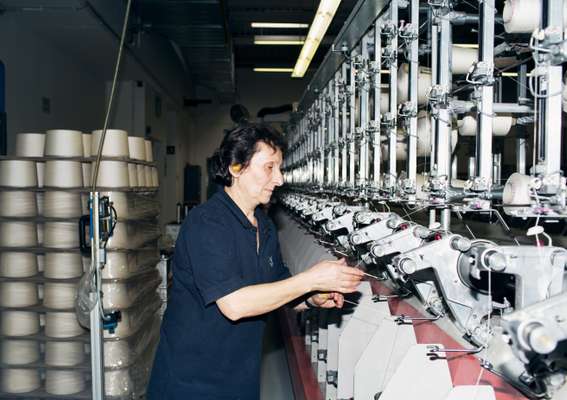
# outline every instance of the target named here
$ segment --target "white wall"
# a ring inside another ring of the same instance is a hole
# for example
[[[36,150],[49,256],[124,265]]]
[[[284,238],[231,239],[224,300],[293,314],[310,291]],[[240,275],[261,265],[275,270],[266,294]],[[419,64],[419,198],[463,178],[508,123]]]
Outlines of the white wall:
[[[40,132],[50,129],[74,129],[88,131],[99,127],[103,118],[104,97],[105,93],[104,81],[86,66],[80,64],[52,44],[18,24],[16,20],[3,15],[0,25],[0,37],[4,38],[0,47],[0,59],[6,66],[6,98],[8,155],[15,152],[15,134],[21,132]],[[42,111],[42,97],[50,98],[51,110],[49,114]]]
[[[298,101],[304,90],[307,81],[299,79],[293,79],[287,74],[266,74],[256,73],[249,69],[237,69],[236,74],[236,80],[238,99],[237,101],[247,107],[253,120],[262,107],[273,107]],[[206,198],[207,183],[206,159],[212,155],[222,140],[223,130],[233,127],[229,112],[231,105],[214,103],[210,105],[201,105],[192,111],[193,118],[195,122],[195,128],[191,133],[191,138],[189,144],[189,163],[201,166],[202,173],[201,197],[203,202]]]

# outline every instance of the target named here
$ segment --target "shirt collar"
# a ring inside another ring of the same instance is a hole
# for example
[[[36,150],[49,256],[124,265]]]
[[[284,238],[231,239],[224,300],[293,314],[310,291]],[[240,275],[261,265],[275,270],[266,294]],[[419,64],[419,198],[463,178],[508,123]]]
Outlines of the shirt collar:
[[[241,223],[244,228],[249,229],[256,229],[248,219],[241,209],[238,206],[230,196],[226,193],[224,189],[220,189],[215,195],[231,212],[237,219]],[[260,207],[256,207],[254,214],[258,223],[260,230],[263,234],[268,231],[268,227],[267,218],[265,214]]]

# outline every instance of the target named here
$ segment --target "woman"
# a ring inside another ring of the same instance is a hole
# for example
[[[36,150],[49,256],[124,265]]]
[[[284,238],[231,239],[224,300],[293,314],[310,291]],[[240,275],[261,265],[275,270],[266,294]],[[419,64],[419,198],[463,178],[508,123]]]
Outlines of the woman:
[[[343,293],[354,293],[363,275],[361,271],[349,267],[342,261],[323,261],[292,277],[282,262],[276,229],[261,207],[269,202],[275,188],[284,184],[280,169],[284,142],[279,133],[267,126],[251,124],[234,129],[225,136],[215,156],[216,179],[225,187],[206,203],[192,210],[183,225],[177,242],[173,262],[173,284],[161,331],[161,335],[148,390],[148,399],[226,399],[257,400],[259,396],[260,359],[265,314],[294,301],[298,310],[316,306],[327,308],[343,306]]]

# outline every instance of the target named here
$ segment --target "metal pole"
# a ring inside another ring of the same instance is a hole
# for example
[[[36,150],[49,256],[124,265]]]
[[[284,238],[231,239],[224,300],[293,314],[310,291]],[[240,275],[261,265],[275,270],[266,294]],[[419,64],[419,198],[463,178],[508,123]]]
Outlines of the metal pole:
[[[413,188],[416,182],[417,168],[417,121],[418,99],[418,94],[419,50],[419,0],[411,0],[411,11],[410,9],[412,30],[415,36],[411,41],[409,52],[409,74],[408,85],[409,101],[411,105],[412,114],[409,118],[408,152],[407,161],[408,178]]]
[[[480,4],[479,37],[479,62],[476,67],[484,66],[484,82],[481,86],[480,91],[480,100],[478,103],[476,145],[477,176],[481,180],[476,182],[476,190],[489,190],[492,184],[492,146],[493,102],[493,88],[492,84],[493,80],[494,38],[494,20],[495,0],[479,0]]]
[[[381,42],[381,36],[380,21],[375,22],[374,35],[374,58],[373,79],[372,77],[374,99],[373,122],[374,131],[373,142],[373,183],[377,189],[380,185],[381,161],[380,125],[381,117],[381,53],[382,49]]]
[[[92,398],[95,400],[100,400],[104,399],[105,392],[104,377],[104,356],[101,307],[100,303],[102,294],[99,295],[102,289],[100,269],[101,265],[101,256],[99,226],[99,192],[90,192],[90,199],[91,208],[90,210],[92,230],[90,234],[91,254],[91,258],[95,271],[95,284],[97,293],[91,293],[90,296],[95,305],[90,313],[91,370],[92,380]]]
[[[389,142],[389,175],[387,180],[389,188],[393,187],[397,174],[397,70],[398,34],[398,0],[391,0],[390,5],[390,22],[394,31],[389,42],[390,51],[393,57],[390,61],[389,68],[390,75],[389,98],[389,110],[391,121],[388,132]]]
[[[347,128],[348,130],[347,123],[348,125],[347,116],[347,102],[348,96],[347,83],[348,69],[348,65],[346,62],[342,64],[342,74],[343,90],[341,112],[342,130],[342,137],[341,144],[342,148],[341,161],[341,184],[345,186],[347,185],[347,161],[348,157]]]
[[[438,117],[436,127],[436,152],[437,176],[446,176],[448,182],[450,182],[451,166],[451,133],[450,114],[448,106],[443,100],[438,106],[437,113]],[[446,95],[450,92],[452,79],[451,67],[452,43],[452,28],[450,20],[445,16],[438,18],[438,24],[440,31],[438,35],[437,62],[437,75],[438,84],[442,93]]]
[[[339,183],[340,175],[339,176],[340,171],[339,168],[340,164],[339,157],[339,144],[340,138],[339,134],[340,120],[339,97],[340,83],[340,70],[335,75],[334,84],[333,99],[332,103],[333,111],[334,132],[333,139],[333,160],[334,165],[333,180],[333,184],[336,185]]]
[[[361,45],[362,77],[359,80],[360,112],[360,147],[359,170],[359,185],[362,186],[366,185],[368,181],[368,135],[368,113],[369,97],[368,66],[369,54],[368,50],[369,42],[369,38],[367,34],[362,38]]]
[[[349,177],[348,186],[352,188],[354,187],[356,182],[355,173],[356,142],[355,138],[356,132],[355,120],[356,114],[356,82],[354,59],[355,55],[353,50],[351,54],[351,58],[349,74],[349,136],[348,140],[349,148]]]

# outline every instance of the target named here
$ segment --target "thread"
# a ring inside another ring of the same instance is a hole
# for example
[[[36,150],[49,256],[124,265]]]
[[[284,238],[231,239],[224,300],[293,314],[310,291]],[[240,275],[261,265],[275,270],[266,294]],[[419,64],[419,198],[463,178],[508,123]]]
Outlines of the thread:
[[[82,132],[73,130],[47,130],[45,137],[45,156],[68,157],[82,157],[83,153]]]
[[[45,139],[45,134],[41,133],[18,133],[16,136],[16,156],[23,157],[44,157]]]
[[[24,282],[0,282],[0,306],[5,307],[26,307],[38,304],[38,289],[36,283]]]
[[[492,118],[492,128],[493,136],[503,136],[507,135],[510,131],[514,121],[512,117],[508,116],[496,116]],[[466,115],[463,119],[459,121],[458,125],[459,125],[458,129],[461,136],[475,136],[477,131],[477,119],[470,115]]]
[[[144,137],[128,136],[129,153],[129,157],[132,159],[144,161],[146,160],[146,146]]]
[[[81,188],[83,185],[82,167],[80,162],[68,160],[47,160],[45,168],[45,175],[44,184],[48,187],[71,188]]]
[[[79,365],[85,361],[85,348],[83,342],[53,342],[47,341],[45,349],[45,360],[46,364],[51,366],[68,367]]]
[[[45,277],[53,279],[67,279],[79,277],[82,275],[83,271],[82,256],[78,253],[46,253],[45,258]]]
[[[503,12],[504,28],[507,33],[530,33],[539,28],[541,19],[541,0],[506,0]],[[564,26],[567,26],[567,2],[563,2],[564,7],[563,12],[564,22]]]
[[[126,396],[130,394],[133,390],[133,382],[128,370],[126,368],[121,370],[109,371],[105,371],[105,394],[108,396],[115,397]]]
[[[130,187],[137,187],[139,186],[137,170],[137,165],[132,163],[128,163],[128,167],[129,183]]]
[[[108,157],[129,157],[128,136],[127,131],[115,129],[107,129],[101,156]],[[98,154],[98,148],[100,143],[100,139],[102,134],[102,130],[96,130],[92,132],[91,147],[91,154],[94,155]]]
[[[0,276],[4,277],[17,278],[30,277],[36,275],[38,272],[37,256],[33,253],[15,252],[4,252],[0,254]]]
[[[39,316],[37,312],[21,311],[15,311],[7,310],[0,313],[0,331],[2,335],[15,337],[32,335],[39,333],[40,325]]]
[[[2,363],[10,365],[24,365],[33,363],[38,361],[40,356],[39,342],[28,340],[10,340],[4,339],[1,343],[1,350],[0,354]]]
[[[88,158],[86,157],[91,157],[91,153],[92,137],[90,133],[82,133],[83,153],[83,157]]]
[[[1,388],[3,392],[16,394],[19,393],[27,393],[35,390],[40,387],[40,378],[39,371],[34,369],[1,369]]]
[[[44,225],[44,246],[50,248],[65,248],[70,249],[79,247],[78,229],[76,222],[46,222]]]
[[[37,207],[36,192],[10,191],[2,191],[0,194],[0,216],[7,217],[35,217],[38,212]]]
[[[44,306],[53,309],[72,309],[74,306],[74,302],[77,291],[76,283],[58,283],[46,282],[44,285]]]
[[[49,312],[45,314],[45,330],[46,336],[56,338],[66,338],[75,337],[84,333],[84,329],[79,324],[74,312]]]
[[[473,48],[466,48],[454,45],[453,44],[452,51],[452,74],[466,74],[469,70],[472,65],[478,61],[478,50]]]
[[[80,193],[75,193],[56,191],[45,191],[44,206],[44,217],[61,218],[79,218],[82,214]]]
[[[97,182],[97,186],[102,187],[114,188],[129,187],[129,180],[127,163],[120,161],[114,161],[102,160],[100,166]]]
[[[0,247],[37,247],[38,239],[36,223],[32,222],[15,222],[12,221],[8,222],[3,222],[0,226]]]
[[[47,393],[58,395],[69,395],[79,393],[85,389],[85,377],[83,371],[69,370],[47,370],[46,372],[45,389]]]
[[[138,186],[143,187],[147,187],[148,185],[146,182],[146,180],[145,169],[143,165],[137,164],[139,165],[136,165],[137,170],[138,182]]]
[[[119,340],[115,341],[106,341],[104,344],[104,361],[105,367],[123,367],[129,365],[130,361],[131,350],[130,350],[127,342],[123,340]]]
[[[36,163],[34,161],[22,160],[0,160],[0,186],[24,188],[38,187]]]

